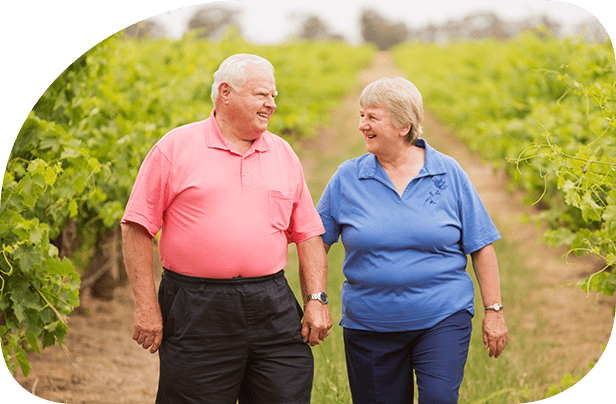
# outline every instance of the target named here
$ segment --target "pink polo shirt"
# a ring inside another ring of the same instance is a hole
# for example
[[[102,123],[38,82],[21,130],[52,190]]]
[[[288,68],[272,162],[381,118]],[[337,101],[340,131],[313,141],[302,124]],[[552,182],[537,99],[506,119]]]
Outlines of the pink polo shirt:
[[[230,278],[238,276],[262,276],[275,273],[284,268],[287,261],[287,244],[292,241],[298,243],[324,233],[323,225],[315,208],[304,179],[300,161],[288,143],[270,132],[265,132],[253,144],[245,155],[234,152],[222,135],[213,113],[207,120],[186,125],[172,130],[157,142],[142,164],[121,222],[133,222],[144,226],[153,238],[161,228],[159,244],[161,259],[165,268],[187,275],[212,278]]]

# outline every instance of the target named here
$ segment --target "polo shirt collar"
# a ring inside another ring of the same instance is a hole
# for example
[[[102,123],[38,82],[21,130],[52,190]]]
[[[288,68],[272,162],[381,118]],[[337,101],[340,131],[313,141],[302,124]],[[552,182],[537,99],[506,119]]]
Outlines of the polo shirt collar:
[[[446,169],[441,157],[424,139],[418,137],[416,145],[425,149],[425,162],[418,176],[419,177],[440,175],[446,173]],[[379,175],[380,171],[384,172],[375,155],[369,154],[368,158],[363,161],[358,174],[359,179],[376,179]]]
[[[223,150],[233,151],[228,141],[224,137],[215,117],[215,109],[212,109],[211,115],[205,122],[205,138],[206,146],[210,148],[215,148]],[[245,155],[248,155],[254,152],[264,152],[268,150],[270,146],[270,141],[269,137],[271,134],[267,131],[254,141],[249,150]]]

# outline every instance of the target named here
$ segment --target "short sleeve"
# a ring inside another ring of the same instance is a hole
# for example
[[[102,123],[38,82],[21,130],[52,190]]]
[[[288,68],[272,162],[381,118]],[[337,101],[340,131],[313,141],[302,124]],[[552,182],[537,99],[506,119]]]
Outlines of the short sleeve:
[[[324,230],[319,216],[316,210],[311,196],[303,175],[303,171],[298,158],[296,162],[297,178],[297,186],[287,237],[287,242],[292,242],[299,243],[313,237],[323,234]]]
[[[155,237],[159,230],[162,224],[164,211],[168,203],[169,176],[171,169],[171,165],[169,160],[157,146],[154,146],[145,159],[141,166],[134,185],[122,219],[122,223],[133,222],[141,225],[146,228],[151,236]]]
[[[460,168],[462,179],[461,193],[459,201],[460,216],[462,232],[462,246],[465,254],[470,254],[492,243],[501,238],[499,233],[489,215],[478,193],[468,177]]]
[[[331,245],[338,242],[341,232],[341,226],[338,220],[341,194],[339,175],[339,170],[332,177],[328,183],[317,205],[317,209],[324,227],[326,232],[321,236],[325,244]]]

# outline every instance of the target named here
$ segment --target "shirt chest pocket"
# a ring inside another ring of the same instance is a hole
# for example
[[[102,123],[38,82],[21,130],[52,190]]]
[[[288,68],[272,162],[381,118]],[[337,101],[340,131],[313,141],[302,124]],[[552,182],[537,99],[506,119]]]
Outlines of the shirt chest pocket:
[[[269,222],[272,227],[278,230],[287,230],[289,226],[291,213],[293,208],[294,201],[292,192],[287,192],[276,190],[268,190],[269,218]]]

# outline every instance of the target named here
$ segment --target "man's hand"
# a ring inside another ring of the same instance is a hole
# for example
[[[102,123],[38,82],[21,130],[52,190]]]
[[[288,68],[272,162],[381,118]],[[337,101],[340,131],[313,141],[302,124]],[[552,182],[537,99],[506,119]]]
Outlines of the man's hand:
[[[134,340],[145,349],[149,349],[152,354],[156,353],[162,342],[163,330],[163,325],[161,311],[159,306],[157,303],[156,305],[148,308],[136,308],[135,312],[134,325],[133,340]]]
[[[491,357],[498,358],[508,343],[508,330],[502,312],[486,311],[482,326],[483,334],[484,348],[489,350],[489,356]]]
[[[311,300],[306,305],[302,325],[302,329],[301,333],[303,340],[311,346],[319,345],[329,335],[333,322],[329,307],[316,300]]]
[[[153,274],[153,247],[152,238],[144,227],[137,223],[122,223],[123,250],[126,269],[130,278],[135,299],[135,310],[133,339],[145,349],[150,349],[150,353],[155,353],[158,349],[162,342],[162,316],[155,289]]]
[[[300,284],[305,305],[305,311],[303,319],[301,333],[303,340],[311,346],[319,345],[329,335],[329,331],[332,326],[333,322],[329,307],[316,300],[307,301],[307,295],[319,292],[326,292],[327,288],[327,258],[324,244],[320,236],[316,236],[297,244],[299,260],[299,272]]]

